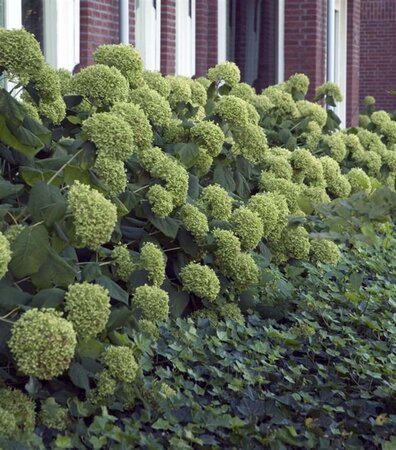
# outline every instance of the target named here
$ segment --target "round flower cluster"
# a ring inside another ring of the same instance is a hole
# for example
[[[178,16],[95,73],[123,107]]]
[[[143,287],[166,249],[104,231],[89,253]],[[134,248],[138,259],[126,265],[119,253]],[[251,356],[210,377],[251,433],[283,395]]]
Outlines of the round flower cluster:
[[[111,110],[111,113],[117,116],[126,122],[131,128],[136,149],[141,152],[145,149],[150,147],[153,140],[153,134],[149,120],[142,109],[137,105],[131,103],[121,102],[114,105]]]
[[[156,91],[145,86],[130,91],[129,97],[130,101],[140,106],[152,124],[159,126],[166,126],[169,122],[172,116],[169,102]]]
[[[372,106],[376,103],[376,99],[372,96],[366,96],[363,101],[366,106]]]
[[[166,291],[163,290],[156,286],[150,286],[146,284],[144,286],[140,286],[136,289],[133,301],[133,304],[141,311],[143,318],[152,321],[163,321],[167,320],[169,312],[169,297]]]
[[[209,172],[213,162],[213,158],[209,155],[205,147],[200,147],[199,146],[197,155],[194,161],[194,166],[196,169],[196,173],[198,177],[201,177],[205,175]]]
[[[164,187],[159,184],[155,184],[149,188],[147,194],[147,198],[150,203],[153,213],[160,218],[164,218],[168,216],[172,211],[174,209],[173,198],[170,192],[165,189]]]
[[[357,135],[351,134],[344,134],[344,136],[343,137],[347,152],[350,157],[355,160],[360,160],[365,157],[364,156],[365,150],[362,145]]]
[[[379,175],[382,165],[382,159],[380,155],[375,152],[371,151],[368,151],[364,152],[363,157],[357,160],[360,163],[364,166],[366,166],[368,174],[369,175],[374,177]]]
[[[219,125],[209,121],[201,121],[191,128],[191,136],[194,141],[198,144],[206,148],[208,154],[212,157],[218,156],[222,149],[225,138],[224,134],[222,130]]]
[[[254,88],[248,84],[246,83],[238,83],[231,89],[230,94],[240,98],[244,100],[249,103],[254,103],[256,99],[256,92]]]
[[[391,172],[396,172],[396,151],[394,150],[389,150],[384,156],[384,164],[385,162],[388,166]],[[6,234],[7,238],[8,237],[7,235],[7,231]]]
[[[128,82],[131,88],[134,88],[142,85],[143,79],[142,73],[143,71],[143,60],[139,52],[133,47],[127,44],[108,44],[99,46],[94,52],[93,57],[98,66],[98,64],[104,65],[118,69]]]
[[[190,86],[191,92],[191,100],[194,105],[205,106],[207,101],[207,92],[205,88],[196,80],[193,80],[189,79]]]
[[[235,143],[233,146],[232,150],[235,155],[242,155],[246,159],[253,164],[258,164],[262,162],[268,149],[267,140],[264,130],[259,126],[251,124],[247,124],[245,127],[237,129],[233,132]]]
[[[291,212],[295,211],[297,207],[298,198],[301,190],[301,185],[295,183],[289,180],[284,179],[280,178],[276,178],[271,172],[262,172],[260,176],[259,185],[262,191],[280,194],[285,198],[288,207]]]
[[[351,191],[351,187],[350,184],[344,175],[341,174],[340,168],[338,163],[332,158],[328,156],[325,156],[320,159],[322,165],[324,177],[326,182],[326,190],[328,194],[334,198],[345,198],[349,196]]]
[[[309,204],[301,208],[307,213],[318,204],[325,203],[330,203],[330,198],[327,193],[325,188],[320,186],[312,186],[310,187],[306,187],[302,189],[302,196]]]
[[[72,74],[69,70],[65,69],[58,69],[57,72],[59,80],[60,87],[60,91],[62,96],[68,95],[71,91],[71,86]]]
[[[123,382],[133,382],[137,375],[138,369],[138,365],[135,359],[132,349],[126,346],[110,346],[105,350],[103,357],[103,362],[107,368],[109,374],[116,380]]]
[[[118,102],[126,101],[128,97],[128,83],[119,70],[114,67],[109,67],[102,64],[96,64],[82,69],[80,72],[73,76],[71,83],[71,89],[74,94],[82,95],[96,106],[101,108],[110,106]]]
[[[117,220],[117,210],[115,206],[100,193],[86,185],[76,180],[70,189],[68,197],[68,207],[71,209],[74,223],[76,240],[79,248],[87,247],[95,251],[98,246],[107,243],[110,239]]]
[[[336,265],[340,258],[340,251],[338,246],[332,241],[327,240],[312,240],[310,243],[310,254],[311,260],[315,263],[320,263]]]
[[[165,256],[161,249],[156,245],[150,242],[147,242],[142,245],[140,256],[140,264],[142,268],[148,272],[148,279],[152,282],[154,286],[160,287],[163,283],[165,279],[165,273],[166,261]]]
[[[335,83],[331,82],[326,82],[316,88],[316,99],[320,99],[324,97],[331,97],[337,102],[341,102],[343,101],[343,97],[340,88]]]
[[[309,254],[310,248],[310,244],[307,230],[302,226],[295,227],[287,227],[283,230],[280,243],[279,243],[283,250],[289,257],[302,260],[307,259]]]
[[[61,317],[61,314],[53,309],[30,309],[21,316],[13,325],[11,338],[9,342],[9,346],[18,368],[24,374],[33,376],[43,380],[49,380],[63,373],[69,366],[74,355],[76,344],[76,334],[71,323]]]
[[[8,269],[8,265],[11,260],[12,254],[10,248],[10,243],[6,236],[2,233],[0,231],[0,279],[3,278],[6,273]]]
[[[370,179],[366,173],[362,169],[358,168],[352,168],[346,175],[346,177],[349,182],[351,186],[351,192],[352,194],[357,192],[362,191],[370,192],[372,187],[371,188],[371,183]]]
[[[181,76],[167,76],[167,80],[169,84],[170,88],[170,93],[168,97],[169,104],[170,104],[172,109],[176,108],[179,103],[191,103],[191,99],[192,93],[191,91],[189,79],[185,77]]]
[[[69,414],[68,409],[57,404],[55,400],[51,397],[44,402],[42,404],[39,416],[40,423],[44,426],[58,431],[65,431],[67,427],[69,420]]]
[[[297,73],[291,76],[290,76],[288,80],[284,83],[285,90],[291,94],[295,92],[299,94],[301,94],[305,96],[307,94],[310,82],[308,77],[304,74],[300,73]]]
[[[247,107],[248,103],[241,99],[235,96],[231,95],[227,95],[219,98],[216,103],[215,108],[215,114],[224,120],[228,122],[231,126],[238,127],[244,127],[250,122],[249,112]]]
[[[226,320],[230,320],[236,322],[240,324],[244,324],[245,320],[243,315],[240,309],[236,304],[232,303],[227,303],[222,305],[218,308],[218,312],[221,319]]]
[[[329,150],[329,155],[339,163],[346,157],[347,151],[344,139],[345,135],[341,133],[333,133],[335,134],[323,136],[323,142],[328,146]]]
[[[4,233],[4,235],[7,239],[10,244],[10,246],[24,229],[25,229],[25,225],[20,224],[16,224],[14,225],[10,225]],[[0,252],[3,258],[7,254],[6,249],[6,247],[3,247],[3,248]],[[0,233],[0,248],[3,241]],[[0,267],[2,267],[1,262],[0,263]],[[1,268],[0,270],[0,275],[1,273]],[[0,259],[1,261],[1,256]]]
[[[256,109],[260,117],[261,117],[268,114],[274,106],[274,105],[268,97],[264,95],[260,94],[261,95],[256,95],[252,102],[252,104]]]
[[[132,155],[134,148],[134,135],[129,125],[124,120],[114,113],[107,112],[97,113],[85,120],[82,129],[87,135],[89,140],[95,143],[99,155],[114,160],[126,161]]]
[[[182,222],[187,231],[189,231],[195,239],[199,242],[203,240],[209,231],[208,220],[205,214],[203,214],[195,205],[187,204],[182,207],[181,212],[181,216]]]
[[[302,118],[309,118],[309,120],[314,122],[322,129],[326,123],[327,119],[327,112],[321,105],[310,102],[305,100],[295,102],[299,112],[299,116]]]
[[[298,110],[292,96],[287,92],[283,90],[278,86],[270,86],[261,93],[266,96],[270,100],[273,105],[271,112],[276,116],[284,118],[284,116],[298,117]]]
[[[115,393],[117,386],[117,382],[111,375],[108,370],[102,370],[98,376],[97,385],[96,389],[91,391],[91,398],[94,404],[104,405],[110,396],[111,397]]]
[[[183,289],[188,292],[192,292],[197,296],[211,302],[215,301],[220,291],[220,283],[214,270],[208,266],[195,263],[190,263],[181,269],[179,276],[180,275],[183,285]]]
[[[165,398],[169,398],[174,396],[177,395],[177,392],[171,387],[167,384],[165,383],[161,383],[160,388],[160,394],[164,396]]]
[[[207,186],[203,189],[198,201],[197,205],[206,215],[208,219],[223,220],[227,220],[230,218],[232,210],[232,199],[226,190],[220,186],[216,184]]]
[[[14,437],[20,433],[27,432],[33,432],[35,425],[35,403],[31,398],[19,390],[1,387],[0,392],[0,426],[1,434],[12,430],[14,434],[10,434],[6,437]],[[9,428],[1,426],[6,424]]]
[[[163,138],[166,143],[176,143],[185,142],[189,141],[190,133],[190,129],[183,126],[183,122],[176,118],[172,118],[169,122],[164,128],[163,133]]]
[[[282,178],[286,180],[291,180],[293,173],[293,171],[289,161],[288,161],[287,157],[279,155],[274,154],[273,148],[269,153],[265,154],[263,161],[263,166],[266,171],[270,172],[277,178]]]
[[[161,96],[167,99],[170,93],[170,87],[169,83],[167,79],[163,77],[161,73],[156,71],[143,70],[143,78],[149,88],[154,90],[158,92]]]
[[[8,29],[0,28],[0,66],[6,69],[8,77],[14,80],[18,79],[24,85],[28,83],[40,70],[44,64],[44,58],[39,45],[33,34],[30,33],[23,29]]]
[[[319,143],[322,136],[322,130],[318,123],[314,121],[310,121],[307,125],[306,129],[307,130],[302,133],[300,137],[304,143],[306,148],[307,148],[312,151],[316,149]]]
[[[380,155],[381,157],[385,155],[387,150],[386,146],[381,140],[380,136],[368,130],[362,129],[358,129],[357,137],[358,137],[363,147],[366,151],[373,151]]]
[[[236,290],[243,291],[254,285],[258,283],[259,277],[259,269],[256,263],[250,254],[246,253],[241,253],[236,255],[233,265],[231,276],[233,280],[234,284]]]
[[[131,255],[126,245],[118,244],[120,245],[115,246],[112,251],[111,256],[114,260],[117,268],[117,274],[123,281],[127,281],[132,273],[136,267]]]
[[[145,319],[141,319],[138,323],[140,332],[148,336],[154,340],[158,340],[160,335],[158,326],[153,322],[149,320]]]
[[[124,165],[123,161],[118,160],[107,157],[100,153],[96,159],[96,160],[93,168],[101,180],[106,184],[108,188],[108,192],[110,196],[116,196],[125,191],[128,182]]]
[[[233,231],[239,239],[244,250],[252,250],[257,247],[263,236],[263,224],[259,215],[255,212],[243,206],[234,210],[230,221],[233,227]]]
[[[232,62],[226,61],[216,65],[215,67],[209,69],[207,76],[210,81],[217,81],[215,82],[223,81],[232,87],[236,85],[240,82],[240,71],[237,65]]]
[[[73,328],[80,337],[92,337],[97,335],[102,332],[105,328],[110,315],[110,298],[109,293],[106,289],[99,285],[92,284],[84,281],[83,283],[70,285],[65,295],[65,310],[67,314],[67,319],[73,324]]]

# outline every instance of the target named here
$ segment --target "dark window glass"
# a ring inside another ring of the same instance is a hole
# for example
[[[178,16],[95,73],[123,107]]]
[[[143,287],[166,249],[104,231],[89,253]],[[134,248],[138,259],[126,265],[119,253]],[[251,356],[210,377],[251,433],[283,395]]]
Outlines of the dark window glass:
[[[44,32],[43,9],[43,0],[22,0],[22,24],[25,29],[34,34],[36,38],[40,44],[42,51],[44,46]]]
[[[4,27],[5,25],[5,9],[4,0],[0,0],[0,27]]]

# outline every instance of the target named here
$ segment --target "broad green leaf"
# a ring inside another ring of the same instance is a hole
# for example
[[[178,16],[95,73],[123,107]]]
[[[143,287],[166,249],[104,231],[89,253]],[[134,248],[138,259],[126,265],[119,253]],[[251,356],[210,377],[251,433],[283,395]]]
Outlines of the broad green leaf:
[[[231,169],[220,164],[217,164],[215,167],[213,177],[213,181],[221,186],[226,190],[230,192],[234,192],[236,187],[235,180],[234,182],[233,172]]]
[[[67,206],[66,200],[58,187],[40,181],[34,185],[30,193],[28,204],[28,209],[35,221],[39,221],[43,220],[47,226],[52,226],[57,221],[63,218],[66,212]]]
[[[16,287],[10,285],[8,281],[4,278],[0,280],[0,306],[3,308],[7,308],[16,306],[20,305],[24,305],[28,304],[29,300],[31,299],[31,295],[27,293],[22,291]]]
[[[89,391],[90,389],[89,379],[88,372],[82,365],[76,362],[75,362],[71,364],[71,365],[68,372],[70,378],[74,385],[85,390],[85,391]]]
[[[43,148],[43,144],[37,148],[32,146],[23,144],[17,137],[13,135],[8,127],[6,122],[6,118],[2,115],[0,115],[0,142],[2,142],[8,146],[18,151],[30,159],[31,159]]]
[[[50,248],[45,261],[37,272],[32,275],[32,280],[35,285],[40,288],[49,288],[53,286],[67,287],[74,282],[77,272],[66,260],[66,259],[57,254],[52,248]]]
[[[110,278],[105,276],[102,276],[96,279],[97,283],[106,288],[109,292],[110,297],[115,300],[117,300],[125,304],[129,304],[129,297],[128,293],[124,290],[116,283]]]
[[[32,299],[31,306],[35,307],[44,308],[56,308],[62,304],[64,300],[65,295],[65,291],[61,289],[57,288],[51,288],[47,289],[44,289],[37,293]]]
[[[9,197],[18,193],[23,189],[24,185],[22,184],[14,184],[6,180],[2,177],[0,177],[0,200]]]

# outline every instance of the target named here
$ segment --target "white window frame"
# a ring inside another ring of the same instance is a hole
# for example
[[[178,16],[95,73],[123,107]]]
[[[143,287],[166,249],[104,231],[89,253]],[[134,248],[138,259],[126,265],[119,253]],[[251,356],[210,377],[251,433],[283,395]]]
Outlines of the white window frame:
[[[16,28],[22,28],[22,2],[17,0],[5,0],[5,28],[9,29]]]
[[[218,7],[217,26],[218,31],[217,40],[217,63],[223,62],[227,60],[227,32],[229,1],[227,0],[218,0],[218,4],[217,9]]]
[[[285,37],[285,0],[278,0],[278,25],[277,48],[277,83],[281,83],[284,82],[284,77],[285,77],[284,73],[285,63],[284,51],[285,43],[284,45]]]
[[[160,69],[161,57],[161,0],[136,0],[136,22],[135,29],[136,47],[140,52],[143,58],[145,69],[159,71]]]
[[[176,74],[190,77],[195,74],[195,54],[196,40],[195,36],[196,30],[196,4],[195,0],[176,0]],[[190,3],[191,1],[191,17],[189,13]]]

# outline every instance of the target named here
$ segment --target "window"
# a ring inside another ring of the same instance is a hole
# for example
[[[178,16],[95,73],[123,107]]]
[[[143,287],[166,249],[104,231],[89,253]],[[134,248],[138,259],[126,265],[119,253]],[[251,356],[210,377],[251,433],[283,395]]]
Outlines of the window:
[[[44,51],[44,25],[43,4],[43,0],[22,0],[22,24],[25,29],[30,32],[35,36],[37,40],[40,44],[42,50]]]
[[[160,70],[161,34],[161,0],[137,0],[136,5],[136,47],[140,52],[144,61],[144,67],[149,70]]]
[[[176,0],[176,73],[180,75],[191,76],[195,75],[195,0]]]
[[[0,27],[4,27],[5,25],[5,9],[4,0],[0,0]]]

